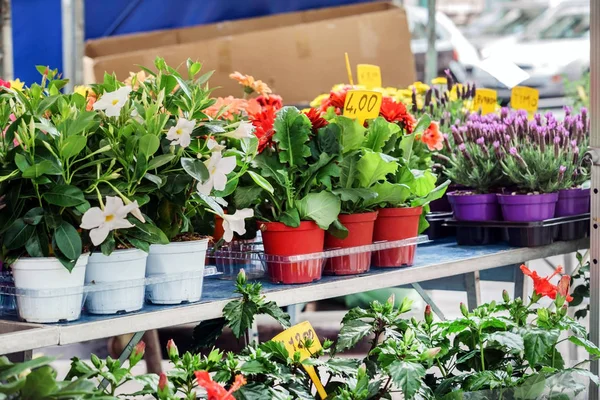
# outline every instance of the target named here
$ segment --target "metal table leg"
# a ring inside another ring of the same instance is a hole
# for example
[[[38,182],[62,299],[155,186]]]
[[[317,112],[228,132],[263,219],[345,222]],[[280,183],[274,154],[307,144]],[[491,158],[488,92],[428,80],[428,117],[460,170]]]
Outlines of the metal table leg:
[[[471,311],[477,307],[481,304],[480,279],[479,270],[472,273],[468,273],[464,275],[465,279],[467,296],[467,308]]]
[[[437,315],[440,320],[445,321],[446,321],[446,319],[444,315],[435,303],[419,283],[413,283],[412,286],[428,305],[430,305],[433,312]]]

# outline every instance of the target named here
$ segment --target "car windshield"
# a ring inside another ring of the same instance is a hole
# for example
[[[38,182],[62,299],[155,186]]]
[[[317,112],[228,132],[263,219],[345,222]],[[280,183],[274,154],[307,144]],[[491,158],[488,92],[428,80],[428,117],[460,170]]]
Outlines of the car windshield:
[[[529,9],[513,9],[509,11],[497,22],[489,26],[484,30],[484,34],[493,35],[508,35],[522,32],[528,23],[539,16],[544,12],[544,8],[533,8]]]
[[[589,14],[582,13],[580,14],[560,15],[554,20],[544,29],[543,29],[538,33],[537,38],[545,40],[560,39],[569,39],[582,38],[589,35],[590,25],[590,21]]]

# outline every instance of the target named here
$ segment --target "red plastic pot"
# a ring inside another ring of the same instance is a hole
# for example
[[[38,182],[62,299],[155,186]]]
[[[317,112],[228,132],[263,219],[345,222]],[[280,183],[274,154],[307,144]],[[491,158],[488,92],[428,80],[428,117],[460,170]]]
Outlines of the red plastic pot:
[[[374,229],[373,240],[374,243],[381,241],[393,241],[417,237],[418,233],[419,220],[422,213],[422,207],[412,207],[410,208],[387,208],[379,210]],[[394,267],[409,266],[413,264],[416,250],[416,244],[407,246],[375,252],[372,257],[372,266],[377,267]]]
[[[265,253],[270,256],[290,256],[322,252],[324,244],[324,231],[311,221],[302,221],[299,227],[292,228],[278,222],[259,222],[259,226],[262,232]],[[291,262],[277,262],[267,260],[267,268],[271,281],[275,283],[294,284],[314,282],[321,279],[323,267],[323,259],[316,259],[307,261]]]
[[[347,215],[339,215],[338,219],[348,230],[348,236],[344,239],[339,239],[328,233],[325,236],[325,249],[346,248],[373,244],[373,233],[375,221],[377,217],[377,212],[364,213]],[[349,275],[362,273],[368,271],[371,263],[371,252],[355,254],[331,258],[327,260],[325,267],[324,273],[328,275]]]

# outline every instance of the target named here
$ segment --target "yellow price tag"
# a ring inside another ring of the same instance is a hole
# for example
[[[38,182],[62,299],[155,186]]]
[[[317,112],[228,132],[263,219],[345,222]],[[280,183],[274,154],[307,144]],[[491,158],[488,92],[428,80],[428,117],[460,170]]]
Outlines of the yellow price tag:
[[[527,87],[521,86],[517,86],[512,89],[511,94],[511,98],[510,102],[513,109],[522,109],[528,111],[528,113],[532,114],[536,112],[538,108],[539,96],[539,91],[535,89]]]
[[[315,331],[309,322],[307,321],[295,325],[275,336],[272,340],[275,341],[282,342],[290,354],[292,356],[297,350],[301,355],[301,360],[307,359],[322,348],[322,346]],[[314,366],[302,365],[315,385],[321,399],[325,399],[327,394],[319,378],[316,373]],[[304,345],[306,339],[312,340],[312,345],[308,350]]]
[[[476,89],[476,94],[473,103],[472,111],[477,111],[481,109],[483,115],[495,112],[497,105],[497,91],[490,89]]]
[[[347,92],[343,111],[343,115],[349,118],[356,119],[362,124],[365,120],[375,118],[379,115],[382,102],[382,95],[380,92],[363,90],[351,90]]]
[[[369,89],[382,87],[382,83],[380,67],[376,65],[362,64],[357,64],[357,73],[358,85],[362,85]]]

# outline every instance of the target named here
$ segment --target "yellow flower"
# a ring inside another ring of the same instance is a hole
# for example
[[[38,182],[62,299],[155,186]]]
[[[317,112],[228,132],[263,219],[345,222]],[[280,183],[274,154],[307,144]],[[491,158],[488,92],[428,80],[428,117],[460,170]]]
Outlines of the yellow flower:
[[[438,77],[433,79],[432,79],[431,83],[433,84],[431,85],[446,85],[447,83],[447,78],[445,77]]]
[[[429,85],[419,81],[415,82],[414,81],[413,85],[410,85],[409,88],[411,91],[414,87],[415,88],[418,94],[423,94],[429,90]]]
[[[449,97],[451,101],[454,101],[458,99],[458,92],[459,90],[462,91],[463,85],[459,83],[456,83],[452,90],[449,94]]]
[[[310,107],[315,108],[319,108],[322,102],[329,97],[329,96],[328,92],[327,94],[322,94],[318,96],[312,101],[310,103]]]
[[[85,99],[87,96],[87,94],[90,90],[91,89],[87,86],[83,85],[79,85],[74,87],[74,93],[76,93],[84,97]]]
[[[12,89],[19,91],[19,92],[22,91],[22,90],[24,86],[24,82],[20,81],[21,80],[17,78],[16,80],[11,80],[9,81]]]
[[[346,88],[346,84],[337,84],[332,87],[331,92],[336,92],[344,88],[345,86]]]

